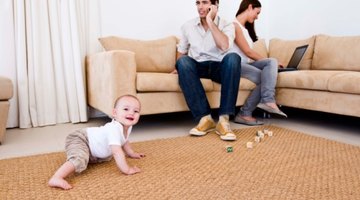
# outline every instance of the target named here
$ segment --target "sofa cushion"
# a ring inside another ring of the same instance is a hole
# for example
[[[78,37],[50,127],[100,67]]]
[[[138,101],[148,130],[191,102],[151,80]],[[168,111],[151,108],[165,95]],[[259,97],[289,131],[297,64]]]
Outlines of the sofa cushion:
[[[347,73],[343,73],[332,76],[329,80],[329,85],[328,87],[330,91],[337,92],[345,93],[360,94],[360,72],[345,72]]]
[[[239,90],[246,90],[250,91],[254,89],[256,86],[256,84],[249,80],[245,78],[241,78],[240,81]],[[214,85],[214,91],[221,91],[221,84],[215,82],[213,83]]]
[[[114,36],[104,37],[98,39],[106,51],[115,50],[126,50],[134,52],[137,66],[137,72],[170,72],[175,69],[176,55],[176,47],[177,39],[175,36],[171,36],[155,40],[138,40],[119,37]]]
[[[316,37],[314,51],[312,69],[321,70],[339,70],[360,71],[360,36],[352,36],[336,37],[324,35],[317,35]]]
[[[161,73],[139,72],[138,74],[137,72],[136,83],[136,87],[137,91],[142,92],[181,92],[181,89],[178,82],[178,74],[162,73]],[[212,91],[213,89],[213,84],[211,80],[209,79],[201,79],[201,82],[206,92]]]
[[[310,69],[312,60],[314,45],[315,40],[315,36],[314,36],[307,39],[301,40],[284,40],[275,38],[270,40],[269,45],[269,57],[271,57],[276,58],[279,62],[285,66],[289,63],[291,57],[296,47],[301,46],[306,44],[310,44],[302,60],[299,65],[299,69],[304,70]]]
[[[0,77],[0,100],[8,100],[12,98],[13,94],[13,88],[12,81],[8,78],[1,76]]]
[[[329,80],[333,77],[337,75],[340,75],[348,72],[342,71],[330,71],[310,70],[300,70],[296,71],[284,72],[278,74],[277,87],[280,88],[291,88],[298,89],[317,90],[328,91],[329,89],[328,84],[329,86]]]

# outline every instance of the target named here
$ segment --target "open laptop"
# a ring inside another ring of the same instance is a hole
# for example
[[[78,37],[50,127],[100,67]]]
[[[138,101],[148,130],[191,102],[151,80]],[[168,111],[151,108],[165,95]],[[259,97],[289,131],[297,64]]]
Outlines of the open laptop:
[[[278,72],[291,71],[297,70],[298,67],[309,45],[308,44],[306,45],[300,46],[296,48],[287,66],[287,67],[282,68],[278,68]]]

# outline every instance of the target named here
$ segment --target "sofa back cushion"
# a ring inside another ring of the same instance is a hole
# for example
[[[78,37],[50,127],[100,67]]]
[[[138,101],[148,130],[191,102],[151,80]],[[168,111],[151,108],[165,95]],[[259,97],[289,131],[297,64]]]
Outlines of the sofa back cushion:
[[[260,39],[256,41],[253,45],[252,49],[262,56],[264,57],[268,57],[268,53],[266,44],[265,39]]]
[[[137,66],[137,72],[170,72],[175,69],[176,55],[176,49],[177,39],[175,36],[171,36],[155,40],[138,40],[132,39],[113,36],[109,36],[98,39],[106,51],[115,50],[126,50],[134,52]]]
[[[301,46],[307,44],[309,45],[307,50],[302,60],[299,65],[299,69],[303,70],[307,70],[310,69],[312,60],[314,46],[315,40],[315,36],[314,36],[307,39],[299,40],[284,40],[275,38],[270,40],[269,45],[269,57],[276,58],[279,62],[285,66],[289,63],[290,59],[296,48],[296,47]]]
[[[312,69],[321,70],[339,70],[360,71],[360,36],[349,36],[337,37],[325,35],[317,35],[316,37],[314,51],[312,66]]]

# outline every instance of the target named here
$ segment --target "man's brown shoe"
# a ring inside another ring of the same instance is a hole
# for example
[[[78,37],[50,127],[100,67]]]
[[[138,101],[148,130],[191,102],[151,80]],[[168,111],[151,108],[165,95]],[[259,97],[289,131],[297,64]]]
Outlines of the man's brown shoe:
[[[207,118],[202,121],[200,121],[198,125],[190,130],[189,134],[191,135],[198,136],[203,136],[210,132],[215,130],[215,126],[216,126],[215,122],[211,119],[210,119]]]
[[[230,124],[227,122],[219,122],[216,127],[216,132],[220,137],[223,140],[228,141],[232,141],[236,140],[236,136],[232,130],[231,131]]]

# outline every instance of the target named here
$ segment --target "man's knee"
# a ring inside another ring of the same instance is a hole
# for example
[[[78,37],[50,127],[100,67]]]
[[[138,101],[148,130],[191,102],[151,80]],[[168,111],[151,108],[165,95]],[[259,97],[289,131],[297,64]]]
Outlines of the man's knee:
[[[238,54],[234,53],[229,53],[224,57],[223,62],[225,65],[224,67],[228,70],[230,70],[235,73],[240,73],[241,69],[241,58]]]
[[[185,56],[181,56],[176,62],[176,69],[179,71],[177,72],[182,71],[187,71],[191,69],[193,65],[192,57],[191,59],[189,56],[183,55]]]
[[[225,61],[226,59],[226,62],[229,62],[233,64],[238,64],[240,68],[241,66],[241,57],[236,53],[228,53],[224,58]]]

